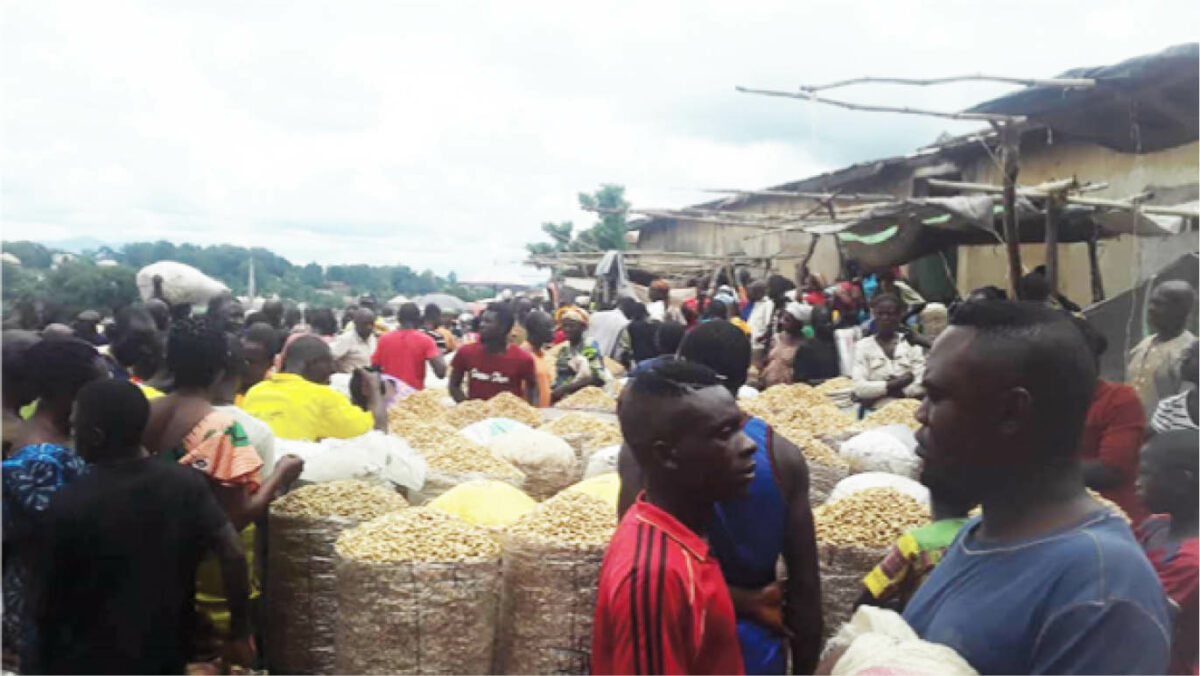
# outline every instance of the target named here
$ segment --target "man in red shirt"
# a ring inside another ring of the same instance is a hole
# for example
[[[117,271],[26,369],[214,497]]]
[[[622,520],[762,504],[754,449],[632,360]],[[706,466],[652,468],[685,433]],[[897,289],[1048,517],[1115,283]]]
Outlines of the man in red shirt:
[[[457,403],[467,399],[489,399],[502,392],[510,392],[536,405],[538,392],[535,359],[527,352],[507,342],[515,321],[512,309],[507,304],[497,303],[488,307],[479,319],[480,341],[462,346],[456,353],[451,364],[449,392]],[[465,376],[468,380],[467,390],[464,395],[462,385]]]
[[[1200,518],[1198,514],[1198,458],[1200,454],[1196,432],[1189,430],[1174,430],[1154,437],[1143,450],[1138,484],[1139,496],[1153,515],[1146,519],[1138,530],[1138,537],[1176,612],[1171,663],[1167,674],[1198,674],[1198,655],[1200,651],[1198,619],[1200,591]]]
[[[713,371],[699,364],[671,360],[640,373],[622,394],[618,409],[623,434],[643,472],[645,490],[624,515],[610,543],[601,567],[592,640],[592,674],[744,674],[734,609],[722,572],[703,538],[703,527],[710,520],[715,502],[743,495],[754,476],[754,443],[742,430],[742,415],[734,399]]]
[[[380,367],[383,373],[397,378],[416,390],[424,390],[426,367],[427,362],[439,379],[445,377],[446,366],[434,340],[421,330],[422,314],[420,309],[415,303],[404,303],[398,313],[400,328],[386,334],[380,338],[372,359],[372,364]]]
[[[1136,527],[1149,513],[1137,498],[1135,483],[1138,473],[1140,449],[1144,436],[1146,422],[1142,405],[1135,389],[1127,385],[1098,378],[1080,441],[1079,449],[1086,485],[1120,506]],[[1075,322],[1083,334],[1095,358],[1098,372],[1100,359],[1107,347],[1107,339],[1085,320],[1076,318]]]

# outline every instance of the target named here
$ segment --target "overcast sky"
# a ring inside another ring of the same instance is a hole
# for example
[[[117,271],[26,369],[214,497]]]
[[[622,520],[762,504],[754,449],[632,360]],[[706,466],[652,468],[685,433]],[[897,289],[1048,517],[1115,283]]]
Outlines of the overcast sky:
[[[519,267],[524,242],[538,239],[543,221],[571,220],[586,228],[595,217],[578,210],[576,194],[606,183],[622,184],[637,207],[680,206],[709,198],[699,188],[754,188],[791,181],[858,161],[904,153],[931,142],[943,131],[966,133],[977,125],[896,115],[848,112],[798,101],[736,94],[734,85],[781,89],[865,74],[926,77],[978,72],[1043,78],[1075,66],[1102,65],[1195,39],[1199,2],[1021,2],[995,3],[813,2],[402,3],[388,2],[34,2],[3,2],[0,203],[4,238],[47,241],[86,236],[117,242],[155,239],[268,247],[295,262],[403,264],[474,279],[530,275]],[[955,110],[1013,89],[994,85],[952,85],[933,88],[862,87],[838,93],[846,98]]]

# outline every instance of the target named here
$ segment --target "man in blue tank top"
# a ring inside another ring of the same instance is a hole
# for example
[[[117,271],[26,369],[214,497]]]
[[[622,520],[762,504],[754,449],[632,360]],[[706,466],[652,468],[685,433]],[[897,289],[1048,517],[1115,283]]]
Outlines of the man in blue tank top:
[[[785,674],[790,646],[793,673],[811,673],[817,666],[822,629],[818,565],[813,520],[808,498],[808,467],[798,446],[776,434],[762,419],[748,418],[743,431],[756,443],[754,479],[744,497],[718,503],[706,532],[711,550],[720,564],[738,616],[738,632],[746,674]],[[687,335],[680,349],[680,357],[706,365],[722,376],[724,385],[735,395],[745,382],[750,361],[750,344],[744,333],[727,321],[715,320],[701,325]],[[622,447],[618,465],[621,479],[620,514],[631,505],[642,486],[640,471],[628,447]],[[787,580],[777,579],[776,564],[782,555],[787,571]]]

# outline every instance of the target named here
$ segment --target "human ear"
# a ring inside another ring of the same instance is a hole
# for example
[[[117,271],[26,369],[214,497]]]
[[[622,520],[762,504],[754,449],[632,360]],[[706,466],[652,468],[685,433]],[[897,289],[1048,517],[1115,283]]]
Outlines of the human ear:
[[[651,454],[657,464],[664,469],[671,471],[677,471],[681,465],[678,453],[674,445],[662,440],[657,440],[652,443],[651,449]]]
[[[998,413],[999,430],[1006,436],[1013,436],[1030,424],[1033,411],[1033,399],[1029,392],[1023,387],[1014,387],[1003,394],[1000,400],[1000,405]]]

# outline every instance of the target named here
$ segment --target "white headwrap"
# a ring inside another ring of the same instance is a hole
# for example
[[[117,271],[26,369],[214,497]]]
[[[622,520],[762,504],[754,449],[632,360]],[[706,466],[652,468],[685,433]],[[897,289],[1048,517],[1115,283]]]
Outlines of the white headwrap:
[[[785,311],[795,319],[802,322],[807,323],[811,320],[812,306],[794,301],[789,301],[785,307]]]

